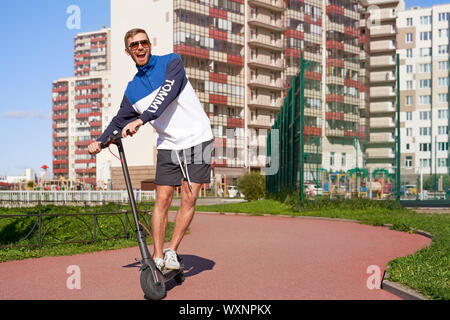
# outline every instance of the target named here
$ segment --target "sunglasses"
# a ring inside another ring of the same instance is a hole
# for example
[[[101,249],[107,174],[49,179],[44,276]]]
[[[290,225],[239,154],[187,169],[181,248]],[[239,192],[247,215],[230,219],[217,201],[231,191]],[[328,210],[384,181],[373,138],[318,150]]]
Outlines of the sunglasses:
[[[136,51],[139,47],[139,45],[143,45],[141,46],[145,49],[149,48],[150,44],[148,40],[143,40],[139,41],[135,41],[130,43],[129,45],[129,49],[133,50],[131,51]]]

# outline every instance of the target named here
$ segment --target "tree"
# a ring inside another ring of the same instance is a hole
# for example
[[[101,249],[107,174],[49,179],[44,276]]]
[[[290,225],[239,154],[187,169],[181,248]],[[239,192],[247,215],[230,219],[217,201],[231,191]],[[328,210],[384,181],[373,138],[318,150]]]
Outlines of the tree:
[[[266,191],[266,181],[265,177],[258,172],[252,172],[246,174],[239,179],[237,183],[238,190],[245,196],[245,199],[251,201],[260,199],[265,197]]]

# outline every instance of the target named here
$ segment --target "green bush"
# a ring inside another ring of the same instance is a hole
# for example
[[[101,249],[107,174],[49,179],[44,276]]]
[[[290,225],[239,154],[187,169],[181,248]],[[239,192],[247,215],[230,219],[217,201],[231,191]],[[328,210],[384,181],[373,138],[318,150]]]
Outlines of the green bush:
[[[244,195],[246,200],[251,201],[261,199],[265,197],[266,191],[266,182],[265,177],[258,172],[253,172],[246,174],[239,179],[237,183],[238,190]]]

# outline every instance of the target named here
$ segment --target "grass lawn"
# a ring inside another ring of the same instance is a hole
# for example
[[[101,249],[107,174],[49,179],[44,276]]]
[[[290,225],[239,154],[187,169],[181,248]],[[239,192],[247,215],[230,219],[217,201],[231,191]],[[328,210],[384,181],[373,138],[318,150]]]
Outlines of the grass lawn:
[[[34,216],[7,218],[0,218],[0,245],[18,244],[19,245],[0,249],[0,262],[47,256],[71,255],[105,250],[109,250],[137,246],[134,223],[130,207],[116,204],[110,204],[102,206],[55,206],[51,205],[26,208],[0,208],[0,215],[9,215],[20,214],[31,215],[40,213],[45,214],[68,214],[118,212],[122,210],[128,210],[128,238],[124,230],[125,213],[114,215],[98,215],[95,223],[92,215],[60,216],[48,216],[42,217],[42,234],[46,233],[41,246],[37,246],[38,230],[36,223],[38,217]],[[152,204],[138,205],[138,210],[142,211],[140,220],[145,224],[144,215],[152,208]],[[165,241],[170,241],[173,231],[174,224],[169,221],[167,229]],[[60,243],[64,241],[87,241],[87,243]],[[92,241],[93,237],[94,223],[96,224],[96,240]],[[151,236],[147,236],[147,244],[152,244]],[[115,239],[102,240],[109,238]],[[151,221],[150,217],[146,218]]]
[[[352,201],[339,200],[331,202],[327,200],[315,201],[305,201],[305,211],[299,211],[295,200],[288,199],[284,202],[266,199],[250,202],[203,206],[196,206],[197,211],[227,212],[246,213],[253,215],[274,214],[280,214],[296,216],[306,216],[340,218],[356,220],[364,224],[379,226],[386,224],[392,224],[394,230],[412,232],[411,230],[421,230],[431,233],[433,237],[431,245],[411,255],[394,259],[388,263],[391,280],[416,290],[431,299],[450,299],[450,214],[427,214],[419,213],[403,208],[395,202],[362,200]]]

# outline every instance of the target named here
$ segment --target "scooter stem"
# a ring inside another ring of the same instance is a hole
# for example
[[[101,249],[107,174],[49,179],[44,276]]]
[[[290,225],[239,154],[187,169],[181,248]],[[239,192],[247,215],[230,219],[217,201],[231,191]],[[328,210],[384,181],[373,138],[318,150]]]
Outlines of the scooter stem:
[[[143,268],[152,263],[153,263],[153,259],[152,259],[146,243],[146,235],[139,222],[138,212],[134,195],[131,182],[125,155],[123,147],[122,140],[120,139],[114,143],[118,146],[119,155],[121,160],[123,172],[124,176],[130,203],[135,224],[136,228],[136,235],[138,242],[139,247],[143,261]]]

